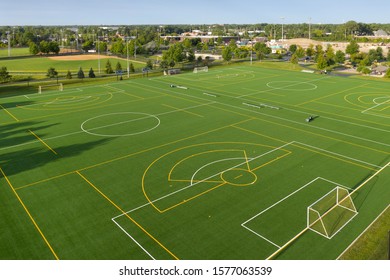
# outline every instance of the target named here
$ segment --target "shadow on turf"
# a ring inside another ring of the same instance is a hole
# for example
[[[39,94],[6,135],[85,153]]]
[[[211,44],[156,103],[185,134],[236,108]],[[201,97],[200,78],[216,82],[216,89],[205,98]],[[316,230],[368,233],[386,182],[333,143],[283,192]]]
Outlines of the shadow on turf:
[[[53,147],[57,155],[55,154],[37,140],[28,130],[31,129],[43,139],[45,138],[45,135],[39,132],[43,129],[55,126],[56,124],[37,126],[38,123],[30,122],[20,124],[18,123],[2,126],[1,125],[0,138],[0,166],[8,176],[15,175],[25,171],[36,169],[40,168],[48,164],[57,164],[63,159],[78,156],[89,150],[93,149],[108,142],[113,138],[108,138],[91,141],[80,144],[73,144]],[[58,167],[66,169],[68,167],[64,164],[59,164]],[[14,136],[17,132],[20,136]],[[16,146],[13,148],[7,148],[7,147]],[[24,145],[24,143],[32,143],[28,144]],[[57,165],[52,167],[55,169]]]
[[[29,131],[30,129],[38,133],[40,130],[52,127],[58,124],[53,124],[37,126],[41,123],[29,121],[27,122],[21,122],[3,125],[0,126],[0,155],[3,154],[4,148],[8,147],[29,142],[36,140]]]

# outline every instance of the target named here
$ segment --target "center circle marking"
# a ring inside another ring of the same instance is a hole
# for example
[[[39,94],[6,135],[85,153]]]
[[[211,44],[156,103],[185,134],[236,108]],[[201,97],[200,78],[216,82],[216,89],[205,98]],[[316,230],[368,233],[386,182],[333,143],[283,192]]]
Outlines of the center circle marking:
[[[220,176],[223,181],[228,184],[234,186],[243,187],[253,185],[257,180],[258,179],[256,174],[246,169],[242,169],[234,168],[236,169],[231,169],[223,172]]]
[[[88,134],[96,136],[109,137],[117,137],[132,136],[149,132],[157,128],[161,123],[160,119],[156,116],[149,114],[137,112],[120,112],[116,113],[105,114],[88,119],[81,124],[81,130]],[[121,125],[145,121],[146,120],[153,120],[154,122],[149,126],[140,128],[131,132],[124,132],[120,134],[115,133],[109,134],[111,133],[98,133],[93,131]],[[86,128],[86,125],[94,121],[103,121],[110,118],[112,116],[116,116],[118,115],[133,115],[136,117],[132,119],[116,122],[110,124],[106,124],[99,126],[90,128]]]
[[[267,87],[271,88],[272,89],[282,90],[293,91],[306,91],[313,90],[317,89],[317,85],[307,82],[306,82],[286,81],[273,81],[275,82],[271,82],[267,83]],[[296,86],[300,88],[295,88]],[[307,85],[306,87],[303,85]]]

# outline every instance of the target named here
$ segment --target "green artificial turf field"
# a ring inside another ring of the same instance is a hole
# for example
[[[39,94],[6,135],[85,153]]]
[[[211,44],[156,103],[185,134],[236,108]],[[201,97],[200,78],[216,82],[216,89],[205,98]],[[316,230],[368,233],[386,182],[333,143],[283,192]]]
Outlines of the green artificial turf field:
[[[0,98],[0,236],[0,259],[267,259],[336,259],[390,203],[390,168],[383,168],[389,163],[390,83],[271,69],[240,65],[212,70],[208,72],[127,80],[110,84],[46,91],[42,93]],[[338,187],[343,190],[336,195],[326,195]],[[307,122],[309,115],[314,120]]]

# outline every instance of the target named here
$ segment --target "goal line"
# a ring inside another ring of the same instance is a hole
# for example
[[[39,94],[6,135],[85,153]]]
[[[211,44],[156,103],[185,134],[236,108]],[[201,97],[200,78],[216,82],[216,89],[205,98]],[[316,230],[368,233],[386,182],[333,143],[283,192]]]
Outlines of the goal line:
[[[269,260],[270,260],[274,258],[278,255],[284,250],[301,236],[307,231],[311,228],[308,227],[305,227],[304,229],[286,243],[281,247],[273,253],[266,259]],[[380,173],[386,168],[390,165],[390,162],[388,162],[388,163],[377,171],[349,194],[349,196],[350,196],[367,184],[370,181]]]

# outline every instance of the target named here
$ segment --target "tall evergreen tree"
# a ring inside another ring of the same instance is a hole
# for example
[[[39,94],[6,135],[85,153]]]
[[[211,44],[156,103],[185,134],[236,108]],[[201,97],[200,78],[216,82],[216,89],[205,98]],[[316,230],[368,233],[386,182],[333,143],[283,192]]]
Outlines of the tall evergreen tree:
[[[106,65],[105,69],[106,67],[105,72],[108,74],[112,74],[114,72],[112,68],[111,64],[109,60],[108,59]]]
[[[77,75],[79,79],[84,79],[85,77],[84,71],[83,71],[81,67],[80,67],[78,72]]]
[[[94,69],[93,71],[92,66],[89,71],[89,76],[88,74],[89,78],[95,78],[96,77],[94,73]]]

